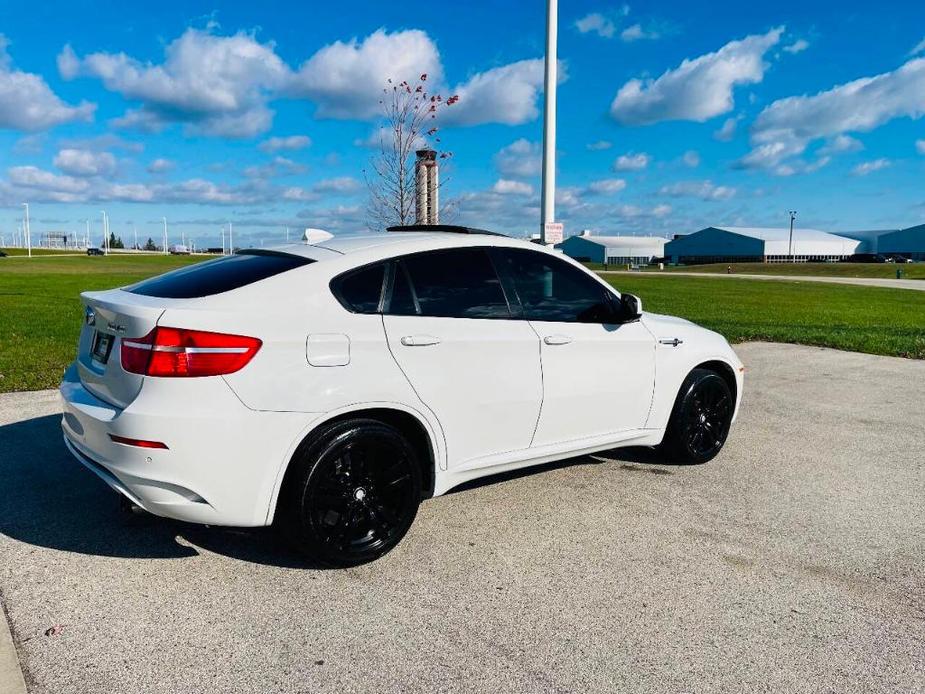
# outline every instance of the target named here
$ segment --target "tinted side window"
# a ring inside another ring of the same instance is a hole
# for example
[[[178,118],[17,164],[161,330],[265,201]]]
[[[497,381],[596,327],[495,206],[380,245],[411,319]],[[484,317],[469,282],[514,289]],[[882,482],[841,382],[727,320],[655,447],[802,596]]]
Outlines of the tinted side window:
[[[467,318],[509,318],[511,314],[499,280],[487,253],[482,249],[455,249],[410,255],[400,259],[398,271],[402,265],[410,277],[411,288],[419,313],[424,316]]]
[[[256,250],[243,252],[179,269],[141,282],[126,288],[130,292],[140,295],[163,298],[194,298],[208,296],[236,289],[314,262],[308,258],[277,252]]]
[[[562,322],[604,323],[609,319],[611,312],[606,300],[606,289],[582,271],[561,260],[543,253],[517,249],[499,249],[497,256],[510,274],[521,302],[527,320]]]
[[[419,315],[418,306],[407,277],[407,273],[404,267],[399,263],[395,263],[393,267],[394,276],[393,278],[391,295],[385,312],[392,315]]]
[[[352,272],[338,279],[335,284],[335,294],[342,305],[353,312],[366,314],[379,313],[385,267],[383,263]]]

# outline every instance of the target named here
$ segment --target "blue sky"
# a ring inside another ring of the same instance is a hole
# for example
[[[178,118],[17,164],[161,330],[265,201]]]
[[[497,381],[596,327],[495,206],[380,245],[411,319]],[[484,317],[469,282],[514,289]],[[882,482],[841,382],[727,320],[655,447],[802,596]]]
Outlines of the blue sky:
[[[286,228],[320,227],[339,232],[366,228],[364,171],[372,152],[364,143],[377,129],[377,93],[387,78],[412,78],[425,71],[441,93],[461,95],[441,133],[443,145],[454,153],[443,195],[458,201],[457,221],[522,234],[538,230],[544,1],[439,3],[207,3],[7,2],[0,10],[0,235],[10,240],[25,200],[31,204],[33,236],[46,230],[82,231],[87,217],[98,240],[101,209],[108,211],[113,231],[129,240],[133,223],[141,238],[159,237],[162,215],[169,219],[173,243],[182,231],[202,245],[218,245],[220,225],[233,221],[239,243],[279,242]],[[799,210],[798,224],[825,229],[892,228],[925,222],[925,5],[918,3],[606,3],[560,2],[560,61],[557,216],[572,234],[586,227],[601,233],[684,233],[710,224],[785,225],[789,208]]]

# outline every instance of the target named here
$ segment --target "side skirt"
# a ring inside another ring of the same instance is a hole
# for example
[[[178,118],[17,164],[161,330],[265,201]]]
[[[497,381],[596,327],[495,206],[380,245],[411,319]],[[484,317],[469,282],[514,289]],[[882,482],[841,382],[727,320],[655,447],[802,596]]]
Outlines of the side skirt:
[[[624,432],[620,434],[568,442],[504,453],[464,462],[461,466],[438,472],[433,496],[438,496],[465,482],[482,477],[509,471],[622,447],[639,446],[655,446],[662,442],[665,429],[643,429]]]

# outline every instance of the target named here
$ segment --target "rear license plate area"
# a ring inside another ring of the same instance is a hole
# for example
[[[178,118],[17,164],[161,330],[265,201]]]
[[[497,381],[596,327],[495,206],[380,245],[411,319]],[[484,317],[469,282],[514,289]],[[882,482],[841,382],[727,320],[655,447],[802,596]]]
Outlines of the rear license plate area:
[[[95,334],[91,354],[92,359],[102,364],[106,364],[109,358],[112,348],[114,340],[114,335],[98,332]]]

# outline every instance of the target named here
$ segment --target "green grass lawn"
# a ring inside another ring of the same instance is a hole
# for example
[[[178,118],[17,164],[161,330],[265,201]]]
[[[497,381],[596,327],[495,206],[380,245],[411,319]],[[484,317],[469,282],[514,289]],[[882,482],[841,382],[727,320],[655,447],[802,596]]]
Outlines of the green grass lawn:
[[[665,272],[693,272],[715,274],[725,274],[730,265],[734,274],[748,274],[839,277],[876,278],[895,279],[897,269],[902,270],[903,278],[912,279],[925,279],[925,263],[896,264],[886,263],[758,263],[717,263],[714,264],[666,267]],[[594,263],[586,263],[592,270],[603,270],[602,265]],[[625,270],[625,266],[608,266],[609,270]],[[658,272],[657,268],[645,267],[642,272]]]
[[[656,277],[641,275],[609,275],[606,279],[622,290],[640,295],[647,310],[683,316],[723,334],[732,341],[768,340],[834,347],[841,349],[925,359],[925,292],[839,285],[730,279],[720,282],[703,277]],[[56,387],[67,364],[73,359],[83,315],[78,293],[120,286],[202,259],[193,257],[112,255],[107,257],[72,256],[68,257],[0,258],[0,393]]]
[[[815,345],[868,353],[925,359],[925,292],[902,289],[892,289],[806,282],[768,282],[759,280],[731,279],[720,282],[706,278],[684,277],[652,277],[642,273],[638,275],[607,275],[606,280],[619,289],[641,296],[645,310],[681,316],[721,333],[732,342],[759,340]]]
[[[202,258],[167,256],[140,257],[113,255],[104,257],[71,256],[20,258],[0,258],[0,393],[56,387],[66,365],[73,360],[83,315],[79,295],[82,291],[105,289],[130,284],[146,277],[197,261]]]

